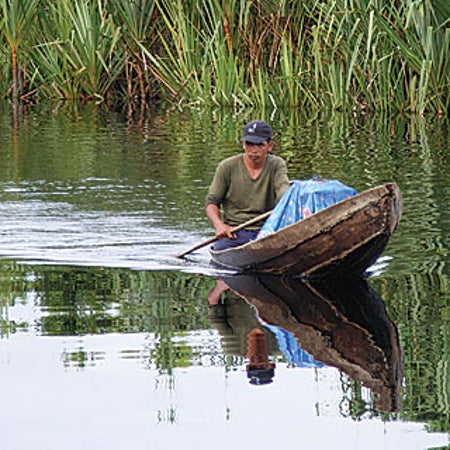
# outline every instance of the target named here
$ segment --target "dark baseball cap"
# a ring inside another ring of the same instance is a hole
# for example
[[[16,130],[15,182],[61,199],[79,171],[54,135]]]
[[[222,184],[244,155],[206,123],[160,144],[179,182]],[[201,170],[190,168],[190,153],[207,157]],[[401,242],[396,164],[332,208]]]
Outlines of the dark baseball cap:
[[[272,135],[272,131],[270,126],[266,122],[259,120],[253,120],[245,125],[243,135],[240,141],[245,141],[257,144],[262,143],[264,140],[268,142],[271,140]]]

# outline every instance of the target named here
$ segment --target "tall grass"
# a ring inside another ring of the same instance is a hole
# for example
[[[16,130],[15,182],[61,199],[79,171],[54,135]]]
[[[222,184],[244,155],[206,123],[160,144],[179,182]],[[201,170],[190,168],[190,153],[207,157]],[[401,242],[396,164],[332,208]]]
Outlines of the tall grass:
[[[158,99],[177,107],[197,107],[201,105],[213,105],[238,109],[254,107],[270,110],[281,108],[348,110],[356,114],[367,114],[372,111],[411,114],[448,115],[450,104],[450,9],[447,0],[406,0],[402,2],[388,2],[380,0],[307,0],[300,2],[289,0],[183,0],[23,0],[0,0],[1,14],[0,39],[9,45],[2,49],[2,59],[8,58],[5,48],[9,49],[10,86],[2,95],[17,95],[17,66],[30,91],[36,89],[36,98],[54,97],[77,100],[137,101],[144,105]],[[15,63],[12,55],[22,46],[27,59]],[[14,22],[20,23],[22,28],[11,27]],[[27,28],[26,41],[21,41]],[[38,19],[38,27],[31,26]],[[29,5],[22,10],[19,5]]]
[[[122,43],[124,54],[125,66],[124,64],[126,85],[123,87],[129,101],[138,97],[143,104],[152,97],[152,81],[148,67],[147,59],[145,54],[142,50],[141,45],[152,47],[156,36],[156,27],[152,27],[152,18],[154,18],[155,4],[155,0],[111,0],[110,7],[117,25],[120,29]]]
[[[403,15],[407,19],[403,22],[390,20],[380,15],[378,19],[381,28],[391,42],[396,43],[398,56],[403,62],[403,90],[405,94],[405,102],[409,111],[423,113],[429,106],[439,114],[444,114],[449,108],[450,62],[450,36],[449,19],[444,23],[439,23],[434,9],[429,1],[417,2],[409,1],[404,4]]]
[[[123,66],[122,52],[123,48],[118,45],[120,37],[120,29],[116,27],[109,12],[106,8],[106,2],[102,0],[95,2],[74,2],[70,0],[61,0],[49,4],[45,15],[41,16],[41,28],[40,39],[34,48],[34,63],[42,91],[50,96],[55,95],[61,98],[70,99],[92,99],[103,100],[112,84],[120,74]]]
[[[180,0],[159,0],[157,4],[159,13],[164,25],[158,32],[160,47],[156,49],[141,47],[151,61],[150,69],[156,79],[170,94],[174,101],[187,97],[193,101],[201,95],[201,82],[199,76],[203,74],[204,55],[203,54],[204,48],[199,40],[199,30],[196,26],[195,21],[197,13],[190,5]]]
[[[32,40],[32,36],[39,0],[0,0],[0,18],[1,41],[7,43],[10,53],[10,64],[12,76],[12,98],[17,99],[18,95],[22,93],[19,84],[25,80],[23,78],[19,79],[19,69],[22,62],[20,56],[20,52],[23,41],[29,45]],[[23,64],[26,64],[24,59]]]

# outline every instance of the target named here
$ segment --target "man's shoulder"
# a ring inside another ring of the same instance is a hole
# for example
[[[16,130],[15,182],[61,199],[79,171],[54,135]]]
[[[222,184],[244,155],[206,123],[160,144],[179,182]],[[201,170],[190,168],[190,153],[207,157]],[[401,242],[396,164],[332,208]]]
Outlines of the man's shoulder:
[[[233,167],[239,163],[242,157],[242,155],[241,154],[237,154],[226,158],[219,163],[219,167],[226,168]]]
[[[285,160],[281,157],[277,155],[270,153],[268,156],[267,160],[270,165],[277,166],[282,166],[286,165],[286,164]]]

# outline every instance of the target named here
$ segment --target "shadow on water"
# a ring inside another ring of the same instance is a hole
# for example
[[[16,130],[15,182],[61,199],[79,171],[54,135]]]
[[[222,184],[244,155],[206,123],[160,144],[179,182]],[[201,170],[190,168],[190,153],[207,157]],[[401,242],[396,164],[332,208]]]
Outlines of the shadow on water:
[[[404,361],[397,328],[388,315],[383,301],[369,286],[366,280],[360,278],[328,279],[313,283],[290,277],[238,275],[224,278],[215,286],[218,291],[230,288],[256,309],[260,323],[268,327],[277,337],[279,346],[287,350],[286,342],[290,344],[290,355],[306,352],[314,358],[307,361],[312,365],[316,361],[335,367],[370,389],[375,395],[375,409],[381,412],[394,412],[400,410],[400,395],[403,376]],[[305,362],[305,354],[299,357]],[[298,358],[294,363],[302,365]]]

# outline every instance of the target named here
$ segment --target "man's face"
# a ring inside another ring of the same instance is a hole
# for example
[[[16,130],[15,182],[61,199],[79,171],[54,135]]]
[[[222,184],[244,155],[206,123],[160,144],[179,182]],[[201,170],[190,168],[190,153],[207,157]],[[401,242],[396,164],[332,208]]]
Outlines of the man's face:
[[[246,156],[252,161],[256,163],[264,161],[267,154],[272,149],[273,143],[272,141],[268,142],[264,140],[262,143],[257,144],[245,141],[243,142],[243,146]]]

